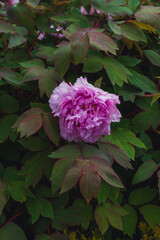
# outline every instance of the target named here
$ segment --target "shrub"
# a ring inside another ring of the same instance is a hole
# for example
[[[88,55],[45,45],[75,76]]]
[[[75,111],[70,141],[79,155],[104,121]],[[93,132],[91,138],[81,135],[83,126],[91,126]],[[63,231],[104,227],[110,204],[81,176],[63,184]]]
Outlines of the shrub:
[[[77,238],[92,239],[140,239],[141,235],[138,227],[141,220],[152,226],[152,235],[159,231],[160,220],[159,194],[160,188],[160,153],[159,149],[160,131],[159,89],[160,45],[159,39],[160,29],[160,5],[159,1],[141,0],[66,0],[22,0],[18,1],[0,1],[0,87],[0,201],[0,240],[52,240]],[[73,90],[72,98],[76,89],[75,81],[80,77],[87,78],[90,87],[93,91],[81,93],[86,102],[81,105],[78,101],[80,111],[77,120],[72,121],[71,115],[73,100],[69,107],[63,108],[61,103],[65,104],[63,98],[71,99],[66,93],[54,102],[62,110],[66,109],[65,115],[60,114],[61,126],[61,135],[59,129],[59,118],[54,116],[48,102],[53,92],[60,91],[56,87],[62,84],[62,93],[67,85]],[[101,94],[117,99],[110,102],[100,100]],[[71,126],[77,124],[73,132],[68,132],[67,126]],[[101,127],[105,127],[104,131],[99,131],[99,122],[103,118]],[[93,113],[94,117],[94,131],[91,125]],[[100,114],[105,106],[105,115]],[[83,117],[89,110],[91,115]],[[82,128],[78,136],[76,130]],[[70,125],[66,125],[68,120],[70,116]],[[79,125],[81,118],[84,125]],[[88,137],[89,132],[92,128],[92,134]],[[95,120],[96,113],[100,117]],[[106,125],[106,117],[108,113],[108,120]],[[73,139],[78,142],[68,142]],[[91,122],[87,126],[88,118]],[[90,99],[95,102],[90,103]],[[143,235],[147,233],[142,231]]]

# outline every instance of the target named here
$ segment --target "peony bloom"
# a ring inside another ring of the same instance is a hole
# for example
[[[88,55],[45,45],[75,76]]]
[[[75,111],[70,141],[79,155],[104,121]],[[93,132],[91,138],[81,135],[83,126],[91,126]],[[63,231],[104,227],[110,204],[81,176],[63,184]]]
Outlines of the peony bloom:
[[[60,130],[61,136],[65,139],[69,141],[73,141],[77,142],[82,141],[92,143],[97,141],[101,135],[110,135],[110,126],[111,122],[119,122],[121,115],[116,106],[117,102],[119,105],[119,98],[115,94],[111,94],[100,89],[95,87],[87,82],[87,78],[79,77],[74,85],[71,84],[69,85],[63,81],[59,86],[55,88],[50,98],[49,103],[51,109],[55,117],[59,117],[60,126]]]

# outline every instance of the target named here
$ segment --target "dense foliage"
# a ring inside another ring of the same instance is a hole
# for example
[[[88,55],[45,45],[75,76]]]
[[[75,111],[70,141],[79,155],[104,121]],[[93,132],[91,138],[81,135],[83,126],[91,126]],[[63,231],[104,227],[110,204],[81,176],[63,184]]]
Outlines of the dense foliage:
[[[159,103],[160,95],[159,91],[160,87],[159,73],[160,61],[160,1],[140,0],[36,0],[22,0],[14,5],[12,1],[0,1],[0,240],[42,240],[93,239],[120,240],[140,239],[143,232],[144,238],[147,230],[138,227],[141,221],[146,221],[152,231],[150,237],[157,240],[160,222],[159,194],[160,190],[160,114]],[[87,77],[89,83],[110,93],[120,95],[120,105],[117,106],[122,115],[121,122],[111,124],[111,135],[101,136],[98,141],[92,144],[81,142],[77,143],[65,141],[59,134],[59,119],[54,117],[49,106],[48,101],[53,90],[63,81],[74,84],[80,76]]]

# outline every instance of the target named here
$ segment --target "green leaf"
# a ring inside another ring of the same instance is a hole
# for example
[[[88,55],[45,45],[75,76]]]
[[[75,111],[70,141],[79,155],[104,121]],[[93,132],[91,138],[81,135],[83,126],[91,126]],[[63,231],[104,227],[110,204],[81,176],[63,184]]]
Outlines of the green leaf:
[[[129,0],[128,3],[128,7],[134,12],[135,12],[137,8],[140,4],[140,0]]]
[[[75,158],[81,155],[81,153],[79,147],[76,145],[66,145],[64,146],[59,148],[59,149],[52,153],[50,155],[51,158],[60,158],[71,157],[75,157]]]
[[[2,21],[0,21],[0,33],[9,33],[14,34],[16,32],[14,27],[9,23]]]
[[[29,32],[33,34],[34,32],[34,24],[33,17],[34,15],[31,9],[25,5],[20,4],[15,7],[11,9],[10,10],[10,14],[12,14],[12,18],[14,19],[14,24],[15,22],[17,26],[22,26],[26,28]]]
[[[127,211],[128,211],[128,214],[124,216],[123,217],[124,233],[124,234],[128,234],[129,237],[132,238],[134,233],[135,233],[136,229],[137,221],[138,219],[136,211],[131,206],[126,204],[123,208]]]
[[[108,228],[108,222],[114,227],[117,229],[122,230],[123,230],[123,224],[121,215],[122,216],[123,216],[127,214],[128,212],[121,207],[120,205],[114,204],[108,202],[103,205],[97,206],[96,210],[95,211],[95,218],[98,225],[103,235]]]
[[[62,194],[61,196],[53,200],[54,216],[52,223],[52,225],[55,229],[63,231],[65,230],[67,226],[75,226],[83,223],[84,217],[83,218],[84,211],[85,210],[78,207],[80,206],[72,206],[65,208],[63,208],[67,205],[68,201],[68,194]]]
[[[52,142],[58,146],[59,145],[60,137],[59,128],[58,119],[54,118],[52,114],[50,113],[44,113],[43,119],[43,123],[44,129],[47,135]]]
[[[106,209],[111,210],[120,215],[120,216],[124,216],[128,214],[128,213],[123,207],[116,203],[112,203],[109,201],[104,204],[104,205]]]
[[[135,14],[135,16],[138,22],[140,22],[148,24],[152,26],[153,27],[160,29],[160,7],[156,7],[151,5],[152,6],[141,6],[141,7]]]
[[[18,73],[13,71],[9,68],[3,67],[5,68],[0,68],[0,79],[1,77],[3,78],[7,81],[5,82],[9,84],[17,87],[18,86],[23,86],[22,80],[21,79],[21,75]]]
[[[63,77],[67,71],[71,62],[72,53],[71,46],[69,42],[64,42],[64,41],[60,43],[57,47],[59,47],[55,50],[54,54],[55,68],[55,69],[58,74],[59,72],[60,77]]]
[[[24,27],[18,26],[15,27],[16,31],[16,32],[18,35],[25,36],[28,34],[28,30]]]
[[[140,148],[146,148],[144,144],[143,144],[139,138],[137,138],[135,134],[129,130],[127,129],[119,128],[115,128],[113,129],[112,130],[111,135],[106,135],[105,138],[113,144],[114,144],[120,147],[130,158],[134,160],[135,156],[135,150],[133,146],[132,145],[136,146]]]
[[[22,36],[15,35],[11,37],[10,36],[8,48],[12,48],[20,45],[26,42],[28,40]]]
[[[87,230],[89,226],[91,219],[92,221],[93,213],[93,209],[91,204],[87,204],[83,199],[77,199],[73,204],[74,207],[77,207],[81,209],[82,211],[81,213],[83,220],[81,224],[84,229]]]
[[[131,194],[129,196],[129,202],[132,206],[133,205],[137,206],[142,205],[151,201],[155,198],[158,193],[159,192],[155,189],[150,189],[150,187],[149,186],[145,186],[147,187],[137,189],[131,192]]]
[[[147,223],[152,225],[154,228],[158,225],[160,225],[160,207],[152,204],[150,204],[140,207],[140,211]]]
[[[109,57],[105,57],[104,60],[104,67],[113,85],[115,85],[115,83],[120,86],[124,85],[123,84],[123,82],[128,82],[127,79],[127,74],[131,75],[131,74],[128,69],[119,62],[113,58]]]
[[[110,28],[115,34],[120,35],[121,35],[121,30],[120,26],[119,26],[114,22],[110,20],[109,19],[108,24]]]
[[[10,222],[4,225],[4,226],[0,228],[0,239],[3,240],[27,240],[27,239],[22,229],[16,224],[12,222]]]
[[[130,70],[132,74],[133,75],[129,75],[128,78],[129,82],[133,85],[141,89],[146,92],[153,93],[157,93],[156,86],[153,82],[154,81],[152,81],[147,77],[138,73],[139,72],[135,72],[135,71],[130,69]]]
[[[14,124],[17,118],[17,115],[7,115],[5,116],[0,118],[0,143],[4,142],[8,137],[11,132],[11,128],[13,124],[13,122]]]
[[[151,63],[157,66],[160,66],[160,55],[156,52],[152,50],[146,50],[142,51],[144,52],[146,56],[150,61]]]
[[[130,10],[130,9],[125,6],[123,6],[127,3],[123,0],[114,0],[106,2],[105,0],[100,0],[102,1],[96,0],[92,0],[92,3],[95,8],[101,10],[101,12],[105,12],[104,11],[107,13],[110,13],[114,15],[125,15],[134,13]]]
[[[103,59],[97,56],[93,56],[93,57],[86,58],[84,62],[83,71],[83,72],[94,73],[100,71],[103,67]]]
[[[145,35],[141,29],[136,25],[132,23],[125,23],[121,25],[121,34],[125,37],[131,40],[136,41],[140,41],[147,42],[147,39]]]
[[[23,147],[31,151],[38,151],[43,150],[49,147],[50,145],[50,144],[38,136],[31,136],[31,137],[19,140],[18,141]]]
[[[40,0],[27,0],[27,2],[26,0],[27,4],[34,8],[37,7],[40,2]]]
[[[76,65],[82,62],[83,60],[86,56],[89,49],[89,38],[86,32],[76,31],[78,32],[73,33],[70,37],[71,48],[73,53],[74,58]]]
[[[36,56],[41,57],[39,58],[51,60],[53,59],[54,49],[53,47],[49,46],[43,46],[39,48],[37,54],[36,52]]]
[[[133,67],[140,63],[141,61],[141,60],[134,57],[126,56],[120,56],[116,59],[121,62],[124,66]]]
[[[156,102],[151,106],[151,99],[146,99],[140,99],[136,101],[137,106],[144,110],[144,111],[141,112],[137,114],[133,120],[133,123],[138,131],[146,130],[150,128],[151,126],[154,130],[155,129],[160,125],[160,115],[159,104],[160,103]]]
[[[110,185],[103,180],[102,179],[98,194],[97,199],[98,197],[98,203],[101,204],[103,203],[104,204],[108,198],[112,201],[116,203],[117,201],[117,200],[119,193],[119,189],[116,188]]]
[[[100,230],[102,234],[102,235],[106,232],[109,227],[109,224],[107,218],[108,214],[107,216],[107,210],[103,207],[105,206],[99,205],[101,206],[97,206],[95,210],[95,219]]]
[[[53,168],[51,178],[51,182],[52,192],[54,193],[61,188],[64,178],[66,174],[72,165],[75,159],[75,157],[71,157],[71,156],[60,160],[55,163]]]
[[[129,101],[134,102],[136,96],[144,96],[144,92],[139,90],[136,88],[132,86],[124,86],[120,89],[119,94],[121,96],[123,96],[124,101],[128,101],[131,100]]]
[[[31,198],[27,200],[26,205],[27,209],[30,214],[32,218],[32,224],[36,222],[39,218],[41,214],[44,217],[53,219],[53,209],[52,205],[48,200],[41,198]]]
[[[23,166],[19,173],[19,175],[25,176],[25,186],[27,187],[31,185],[34,186],[39,182],[44,172],[51,160],[48,157],[48,151],[42,151],[35,154],[26,161]]]
[[[144,162],[138,169],[135,175],[134,176],[132,183],[132,184],[136,184],[144,181],[151,177],[157,169],[158,167],[157,163],[155,161],[151,160]]]
[[[92,41],[97,45],[94,46],[97,46],[100,50],[104,51],[108,51],[115,55],[116,55],[116,50],[118,50],[118,47],[114,41],[109,37],[103,33],[96,31],[98,30],[92,29],[89,32],[88,30],[88,34]]]
[[[17,100],[16,100],[11,96],[7,94],[2,94],[0,97],[0,110],[1,110],[8,113],[14,113],[18,111],[19,109],[19,104]]]
[[[43,234],[37,235],[36,236],[34,240],[69,240],[69,237],[65,235],[60,233],[61,232],[56,232],[54,233],[49,236],[47,234]]]
[[[81,21],[71,15],[64,14],[60,14],[58,15],[53,16],[50,18],[52,22],[53,21],[54,21],[62,23],[71,22],[77,22]]]
[[[6,187],[6,190],[7,194],[11,195],[14,200],[22,203],[22,202],[26,201],[26,195],[24,181],[22,181],[21,177],[18,176],[18,171],[17,169],[13,167],[10,167],[6,169],[3,176]]]
[[[20,62],[20,65],[25,68],[30,68],[38,66],[40,67],[44,67],[45,66],[43,61],[39,59],[32,59],[34,60],[30,60],[25,62]]]
[[[1,216],[3,209],[6,203],[6,199],[5,194],[6,187],[4,183],[0,180],[0,216]]]

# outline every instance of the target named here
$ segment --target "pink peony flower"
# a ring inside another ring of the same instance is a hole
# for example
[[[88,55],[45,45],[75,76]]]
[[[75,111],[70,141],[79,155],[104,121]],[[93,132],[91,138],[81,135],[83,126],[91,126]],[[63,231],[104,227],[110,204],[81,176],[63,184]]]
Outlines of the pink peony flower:
[[[119,122],[121,115],[116,106],[117,102],[119,105],[119,97],[114,94],[111,94],[100,89],[95,87],[87,82],[87,78],[79,77],[74,85],[71,84],[69,85],[63,81],[59,86],[55,88],[49,100],[49,104],[55,117],[58,116],[60,124],[60,132],[62,137],[70,142],[73,141],[77,142],[82,141],[92,143],[97,141],[101,135],[110,135],[110,126],[111,122]]]

